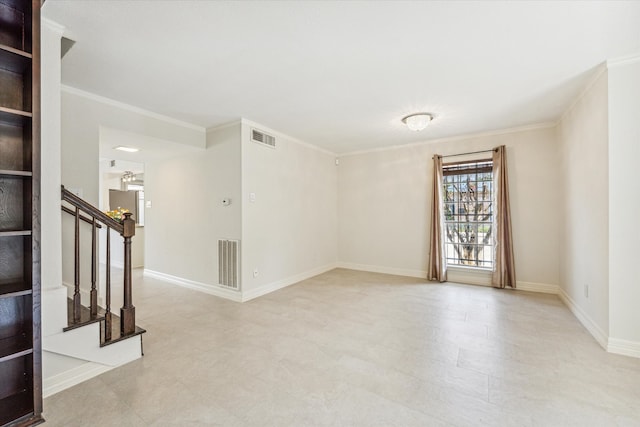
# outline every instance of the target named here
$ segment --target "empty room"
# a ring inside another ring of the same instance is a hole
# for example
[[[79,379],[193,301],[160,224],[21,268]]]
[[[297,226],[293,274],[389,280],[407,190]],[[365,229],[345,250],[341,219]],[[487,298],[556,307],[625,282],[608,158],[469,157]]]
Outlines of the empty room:
[[[640,142],[640,1],[302,1],[0,0],[0,426],[282,426],[640,426],[640,275],[635,265],[640,189],[636,173]]]

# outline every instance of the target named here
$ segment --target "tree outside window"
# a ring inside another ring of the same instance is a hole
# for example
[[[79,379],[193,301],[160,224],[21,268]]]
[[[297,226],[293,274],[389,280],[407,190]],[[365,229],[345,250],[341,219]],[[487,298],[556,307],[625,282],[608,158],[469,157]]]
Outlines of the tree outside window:
[[[443,165],[443,181],[445,244],[445,254],[448,265],[456,265],[479,268],[492,268],[494,258],[492,228],[493,218],[493,173],[491,160],[453,163]]]

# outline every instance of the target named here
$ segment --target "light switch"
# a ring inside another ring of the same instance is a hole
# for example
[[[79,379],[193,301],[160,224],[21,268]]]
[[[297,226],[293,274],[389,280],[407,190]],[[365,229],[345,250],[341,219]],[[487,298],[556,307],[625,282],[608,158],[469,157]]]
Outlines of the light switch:
[[[151,200],[147,200],[145,203],[145,207],[148,208],[152,208],[152,202]]]
[[[256,194],[253,192],[252,191],[249,195],[249,199],[252,203],[256,201]]]

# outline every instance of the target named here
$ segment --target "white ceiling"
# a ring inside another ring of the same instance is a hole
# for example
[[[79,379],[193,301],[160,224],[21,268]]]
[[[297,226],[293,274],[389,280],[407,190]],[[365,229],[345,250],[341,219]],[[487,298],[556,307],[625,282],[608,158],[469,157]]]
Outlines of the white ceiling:
[[[63,60],[63,83],[74,87],[204,127],[212,127],[243,117],[337,153],[381,147],[557,120],[584,87],[597,66],[607,59],[640,53],[640,2],[597,2],[430,2],[372,1],[368,2],[174,1],[85,1],[47,0],[42,15],[65,26],[77,42]],[[418,133],[407,130],[399,120],[405,115],[419,110],[436,114],[432,126]]]

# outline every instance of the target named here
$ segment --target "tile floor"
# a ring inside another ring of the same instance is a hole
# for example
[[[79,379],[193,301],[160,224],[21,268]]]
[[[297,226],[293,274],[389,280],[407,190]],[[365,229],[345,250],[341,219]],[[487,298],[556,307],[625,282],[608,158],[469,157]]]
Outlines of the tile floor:
[[[640,426],[640,360],[605,353],[556,296],[452,284],[430,284],[418,279],[338,269],[243,304],[235,303],[134,274],[138,324],[149,331],[144,337],[145,357],[45,399],[44,414],[49,426],[409,426]]]

